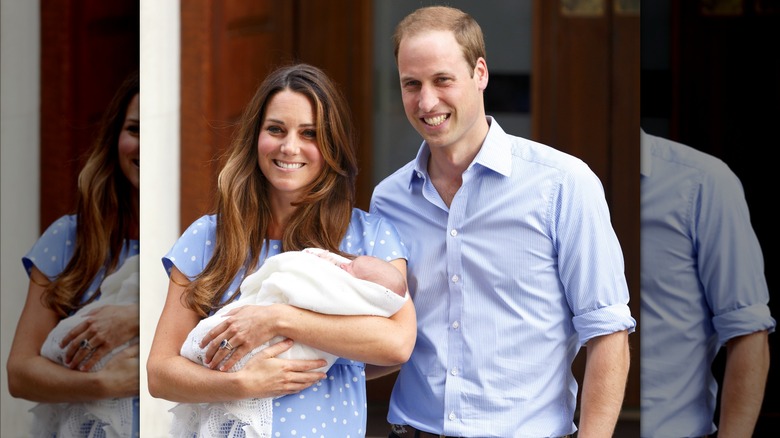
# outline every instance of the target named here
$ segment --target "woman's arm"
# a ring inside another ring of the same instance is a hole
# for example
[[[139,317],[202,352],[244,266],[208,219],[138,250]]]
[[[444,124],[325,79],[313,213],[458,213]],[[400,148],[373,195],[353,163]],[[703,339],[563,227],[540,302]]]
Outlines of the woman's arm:
[[[139,394],[139,374],[137,356],[137,348],[115,357],[104,368],[97,372],[84,372],[72,370],[40,355],[41,348],[51,330],[55,327],[59,320],[55,312],[44,306],[42,299],[48,279],[37,269],[33,267],[26,301],[16,329],[7,364],[9,389],[12,396],[26,399],[31,401],[51,403],[60,402],[84,402],[109,398],[133,396]]]
[[[206,355],[212,358],[212,363],[218,364],[227,353],[217,348],[222,339],[230,339],[231,343],[242,355],[276,335],[287,337],[301,343],[336,355],[377,365],[395,365],[408,361],[416,340],[416,313],[410,299],[393,317],[326,315],[286,305],[256,306],[245,306],[228,313],[231,317],[213,329],[204,339],[204,344],[210,342]],[[391,262],[406,276],[406,262],[402,258]],[[234,354],[222,367],[228,370],[239,358]]]
[[[280,343],[265,350],[248,361],[242,369],[236,372],[223,372],[211,370],[180,355],[181,346],[192,329],[197,325],[199,318],[197,314],[183,305],[182,296],[189,280],[174,267],[170,274],[173,281],[169,282],[168,295],[154,337],[147,364],[149,390],[152,396],[178,402],[220,402],[247,398],[279,396],[298,392],[325,378],[325,374],[311,371],[326,364],[320,360],[284,360],[273,357],[290,347],[291,343]]]

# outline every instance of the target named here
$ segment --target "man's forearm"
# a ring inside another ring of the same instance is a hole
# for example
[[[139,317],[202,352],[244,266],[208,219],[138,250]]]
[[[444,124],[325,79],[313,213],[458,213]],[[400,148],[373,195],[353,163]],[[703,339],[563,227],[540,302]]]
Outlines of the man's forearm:
[[[767,334],[766,330],[734,338],[727,342],[727,351],[726,368],[723,381],[721,400],[721,410],[718,435],[722,438],[752,436],[762,404],[770,361]]]
[[[627,331],[622,331],[592,339],[588,342],[585,374],[582,389],[579,428],[578,436],[582,438],[603,437],[612,437],[622,405],[630,361]]]

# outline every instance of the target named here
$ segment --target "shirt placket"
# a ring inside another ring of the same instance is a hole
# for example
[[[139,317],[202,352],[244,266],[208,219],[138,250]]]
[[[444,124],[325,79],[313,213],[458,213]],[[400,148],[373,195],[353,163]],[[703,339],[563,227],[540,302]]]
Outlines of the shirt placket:
[[[463,383],[462,376],[465,371],[463,358],[464,342],[463,332],[464,328],[462,319],[463,311],[464,276],[462,258],[462,227],[466,219],[465,213],[468,196],[468,187],[464,174],[464,182],[451,203],[448,218],[446,233],[446,265],[449,297],[447,338],[447,366],[444,390],[444,404],[443,419],[444,431],[446,435],[458,434],[463,413],[459,395],[463,392]]]

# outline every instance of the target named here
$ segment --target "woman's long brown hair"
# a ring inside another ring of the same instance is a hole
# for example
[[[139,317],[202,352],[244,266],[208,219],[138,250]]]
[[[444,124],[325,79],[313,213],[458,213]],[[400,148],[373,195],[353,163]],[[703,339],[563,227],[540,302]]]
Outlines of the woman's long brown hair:
[[[312,182],[306,191],[307,195],[295,203],[296,211],[287,223],[283,224],[282,251],[300,250],[309,247],[318,247],[339,253],[339,244],[346,234],[355,200],[355,183],[357,174],[356,141],[348,105],[341,92],[322,70],[307,64],[296,64],[280,68],[270,74],[260,86],[245,109],[230,148],[227,162],[219,174],[216,198],[217,221],[214,254],[200,275],[190,283],[183,297],[184,305],[204,316],[221,305],[222,296],[243,266],[249,271],[257,266],[263,245],[268,245],[266,239],[271,218],[268,190],[269,183],[260,170],[258,162],[258,139],[269,99],[281,91],[288,90],[305,95],[312,104],[315,116],[317,144],[325,162],[322,174]]]
[[[45,305],[64,317],[77,308],[88,288],[102,267],[106,268],[106,275],[116,269],[125,240],[129,236],[138,235],[137,191],[126,178],[119,165],[118,142],[125,120],[127,108],[133,97],[139,93],[139,75],[134,71],[120,86],[103,115],[97,137],[90,150],[89,156],[78,177],[78,188],[75,214],[77,223],[74,253],[62,273],[47,286],[42,298]]]

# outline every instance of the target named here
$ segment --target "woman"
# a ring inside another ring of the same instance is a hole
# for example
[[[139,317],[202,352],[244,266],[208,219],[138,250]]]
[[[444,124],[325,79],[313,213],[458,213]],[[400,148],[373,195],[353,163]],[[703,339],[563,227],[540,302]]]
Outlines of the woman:
[[[34,432],[44,436],[105,436],[108,427],[125,437],[138,431],[138,388],[139,379],[137,343],[115,355],[99,367],[94,366],[118,347],[137,339],[139,332],[138,303],[100,306],[67,334],[59,345],[65,352],[62,365],[42,356],[41,349],[48,335],[58,323],[89,303],[100,299],[100,287],[104,278],[119,269],[127,259],[138,254],[139,120],[139,77],[134,73],[121,85],[104,114],[97,139],[79,176],[76,212],[55,220],[22,260],[30,280],[27,298],[15,333],[7,364],[10,395],[41,403],[33,410],[38,417],[34,424]],[[130,397],[129,412],[121,413],[121,424],[114,424],[106,418],[98,418],[78,407],[82,404]]]
[[[380,365],[394,365],[408,360],[417,334],[413,304],[409,301],[392,317],[322,315],[287,305],[245,306],[231,311],[225,322],[212,329],[203,341],[208,368],[180,356],[180,347],[197,322],[238,297],[241,280],[257,269],[265,259],[282,252],[317,247],[341,254],[372,255],[391,261],[406,276],[405,250],[393,225],[353,207],[357,169],[353,132],[345,99],[322,71],[304,63],[276,69],[261,85],[244,112],[227,161],[218,178],[216,214],[203,216],[190,226],[162,261],[170,276],[167,300],[160,318],[147,365],[151,395],[182,403],[216,402],[282,396],[273,402],[273,436],[293,436],[304,432],[333,437],[365,436],[366,408],[364,362]],[[313,370],[325,365],[325,360],[288,360],[274,357],[290,348],[294,341],[349,359],[339,359],[326,375]],[[256,355],[235,373],[224,372],[251,350],[277,336],[288,338]],[[227,418],[217,421],[215,436],[244,436],[243,425]],[[194,434],[204,425],[192,425]]]

